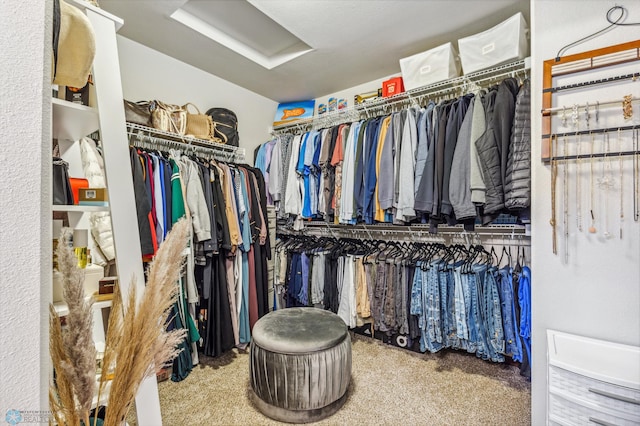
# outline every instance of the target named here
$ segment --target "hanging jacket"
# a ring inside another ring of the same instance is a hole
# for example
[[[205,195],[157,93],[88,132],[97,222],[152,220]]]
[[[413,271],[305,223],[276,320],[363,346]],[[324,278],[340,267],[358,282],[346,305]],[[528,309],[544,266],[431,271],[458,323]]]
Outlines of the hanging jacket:
[[[482,224],[488,224],[495,218],[504,207],[504,177],[506,173],[506,167],[509,141],[510,142],[513,117],[515,110],[515,98],[517,91],[517,81],[511,77],[502,81],[496,91],[492,91],[487,95],[486,108],[486,115],[487,127],[485,132],[475,144],[479,155],[483,176],[487,190]]]
[[[92,236],[98,248],[98,256],[94,256],[94,263],[105,266],[107,262],[111,261],[115,259],[115,255],[112,230],[111,229],[111,218],[109,212],[93,212],[90,216],[90,227]],[[93,140],[88,138],[83,138],[80,143],[81,156],[84,174],[88,181],[91,188],[102,188],[106,187],[106,183],[103,159],[99,153]]]
[[[460,129],[453,157],[451,169],[453,171],[450,176],[449,191],[450,200],[457,220],[461,221],[475,218],[476,212],[475,206],[471,200],[470,178],[471,168],[471,153],[470,149],[471,137],[471,128],[475,103],[482,103],[479,97],[472,100],[466,113]]]
[[[149,256],[154,254],[158,246],[154,246],[154,240],[152,235],[151,214],[151,204],[145,188],[144,175],[141,160],[137,152],[134,148],[130,148],[130,156],[133,181],[133,185],[136,207],[138,226],[140,237],[141,251],[143,256]]]
[[[470,102],[473,97],[471,93],[457,99],[452,109],[451,116],[447,126],[446,134],[444,166],[444,177],[442,189],[442,206],[441,211],[450,226],[456,223],[453,207],[450,198],[450,181],[452,177],[459,173],[459,170],[453,168],[452,165],[454,153],[456,148],[460,129],[465,118]],[[455,110],[455,115],[452,114]]]
[[[510,210],[519,210],[524,209],[530,206],[531,196],[531,137],[530,132],[531,128],[530,117],[530,82],[526,79],[517,95],[512,133],[509,149],[509,153],[507,163],[507,170],[505,178],[505,207]]]

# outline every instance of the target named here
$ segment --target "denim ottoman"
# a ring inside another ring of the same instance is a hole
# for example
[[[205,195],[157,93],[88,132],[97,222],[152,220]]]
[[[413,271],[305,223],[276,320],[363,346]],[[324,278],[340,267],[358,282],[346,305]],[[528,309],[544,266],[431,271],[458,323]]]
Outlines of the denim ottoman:
[[[278,310],[267,314],[254,324],[250,349],[250,365],[251,399],[258,409],[264,414],[276,420],[291,423],[304,423],[317,421],[333,414],[344,404],[351,375],[351,340],[346,325],[340,317],[328,311],[305,307]]]

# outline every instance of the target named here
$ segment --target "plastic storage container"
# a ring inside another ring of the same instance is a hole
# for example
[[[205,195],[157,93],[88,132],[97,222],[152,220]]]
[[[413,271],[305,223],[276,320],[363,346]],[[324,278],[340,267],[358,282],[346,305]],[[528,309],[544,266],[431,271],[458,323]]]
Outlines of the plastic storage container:
[[[521,12],[490,29],[466,38],[458,39],[458,45],[463,70],[465,74],[492,67],[500,64],[524,58],[528,55],[529,45],[527,37],[527,24]]]
[[[460,76],[460,64],[454,47],[452,43],[445,44],[421,53],[405,58],[399,60],[406,91],[419,87],[456,77]]]

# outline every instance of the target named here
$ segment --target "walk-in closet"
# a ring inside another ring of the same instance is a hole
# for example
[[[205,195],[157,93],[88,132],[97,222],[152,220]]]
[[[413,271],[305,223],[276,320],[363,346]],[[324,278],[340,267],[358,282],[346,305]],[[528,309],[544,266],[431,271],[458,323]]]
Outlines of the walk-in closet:
[[[640,3],[605,0],[435,0],[229,0],[141,2],[110,0],[6,1],[0,7],[1,119],[3,178],[0,221],[0,302],[0,419],[7,424],[102,425],[378,424],[441,425],[640,425]]]

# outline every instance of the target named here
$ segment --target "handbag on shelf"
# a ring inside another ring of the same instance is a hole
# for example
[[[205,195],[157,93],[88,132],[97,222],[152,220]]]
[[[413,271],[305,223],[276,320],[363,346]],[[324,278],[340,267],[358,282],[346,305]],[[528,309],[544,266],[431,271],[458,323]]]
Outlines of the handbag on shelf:
[[[176,133],[180,135],[184,135],[186,130],[187,122],[187,112],[185,108],[181,106],[171,104],[167,104],[156,100],[151,102],[151,106],[150,108],[152,125],[155,129],[166,132]]]
[[[212,118],[213,124],[213,136],[221,139],[221,143],[236,147],[239,146],[238,122],[236,114],[228,109],[215,107],[217,108],[211,108],[205,113]]]
[[[68,169],[68,163],[58,157],[53,157],[52,185],[53,201],[53,205],[73,205],[74,201],[70,181]]]
[[[210,116],[201,113],[197,106],[191,103],[186,103],[183,107],[187,112],[187,121],[185,135],[201,139],[213,140],[214,125]],[[198,112],[194,115],[188,111],[190,104]]]
[[[146,101],[142,101],[134,102],[126,100],[123,100],[124,104],[125,114],[125,120],[128,122],[138,124],[149,127],[151,126],[151,103]]]

